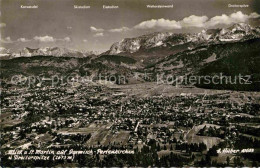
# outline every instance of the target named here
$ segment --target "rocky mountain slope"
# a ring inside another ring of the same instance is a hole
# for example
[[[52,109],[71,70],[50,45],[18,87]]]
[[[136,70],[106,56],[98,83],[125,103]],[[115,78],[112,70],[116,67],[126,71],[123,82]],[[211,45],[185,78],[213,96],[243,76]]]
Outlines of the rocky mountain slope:
[[[247,24],[241,23],[239,24],[235,24],[228,28],[203,30],[202,32],[195,34],[184,34],[162,33],[154,33],[134,38],[128,38],[124,39],[120,42],[114,43],[108,51],[103,54],[112,55],[121,55],[130,56],[141,61],[146,65],[156,62],[168,55],[175,54],[182,51],[189,50],[205,45],[214,44],[247,40],[250,39],[260,37],[260,28],[254,28]]]
[[[10,50],[3,47],[0,47],[0,58],[4,58],[9,59],[11,55],[11,54]]]

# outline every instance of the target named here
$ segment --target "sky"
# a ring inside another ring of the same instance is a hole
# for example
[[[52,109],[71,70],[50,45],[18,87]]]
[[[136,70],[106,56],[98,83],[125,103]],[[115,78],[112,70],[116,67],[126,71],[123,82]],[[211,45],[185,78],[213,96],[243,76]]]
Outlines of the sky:
[[[46,47],[55,47],[53,46],[89,51],[105,51],[109,49],[112,44],[123,39],[160,31],[164,32],[183,33],[192,33],[201,31],[203,29],[210,29],[220,27],[227,27],[235,23],[245,22],[255,26],[260,24],[260,0],[0,0],[1,6],[0,26],[1,34],[1,46],[15,51],[27,47],[33,48]],[[173,5],[173,8],[165,9],[151,9],[146,7],[146,5]],[[250,6],[246,8],[229,8],[227,4],[246,4]],[[38,9],[21,9],[21,5],[38,5]],[[74,9],[74,5],[84,5],[91,6],[90,9]],[[120,7],[117,9],[103,9],[103,5],[113,5]]]

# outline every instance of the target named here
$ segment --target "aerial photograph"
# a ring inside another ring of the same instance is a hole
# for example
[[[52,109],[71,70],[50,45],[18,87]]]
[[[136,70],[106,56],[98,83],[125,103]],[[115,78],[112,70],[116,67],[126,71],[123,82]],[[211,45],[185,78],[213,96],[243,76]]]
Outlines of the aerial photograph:
[[[7,167],[260,167],[260,161],[260,0],[254,0],[0,0],[0,153],[0,167]]]

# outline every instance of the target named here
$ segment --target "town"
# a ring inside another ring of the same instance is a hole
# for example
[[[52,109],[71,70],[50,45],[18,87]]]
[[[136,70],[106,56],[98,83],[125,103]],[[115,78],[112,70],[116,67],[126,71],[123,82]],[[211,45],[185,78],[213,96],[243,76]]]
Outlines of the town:
[[[1,153],[11,149],[32,149],[41,150],[54,149],[95,150],[120,149],[135,150],[134,154],[107,155],[94,152],[93,156],[87,155],[79,155],[72,161],[60,160],[52,163],[53,166],[62,165],[81,166],[85,165],[96,166],[126,165],[132,166],[228,166],[259,165],[259,128],[260,94],[256,92],[248,92],[222,91],[205,94],[205,92],[188,93],[182,92],[171,95],[165,95],[156,94],[147,96],[135,94],[136,90],[127,88],[127,86],[109,86],[98,84],[84,84],[78,83],[73,86],[65,84],[54,87],[50,85],[38,86],[29,88],[20,86],[10,86],[2,88],[1,107],[2,111],[1,118]],[[255,149],[253,153],[223,153],[217,152],[225,148],[234,150]],[[8,155],[4,155],[3,162],[9,166],[28,163],[9,160]],[[49,165],[49,162],[32,161],[32,165]],[[186,88],[186,90],[196,90],[196,88]]]

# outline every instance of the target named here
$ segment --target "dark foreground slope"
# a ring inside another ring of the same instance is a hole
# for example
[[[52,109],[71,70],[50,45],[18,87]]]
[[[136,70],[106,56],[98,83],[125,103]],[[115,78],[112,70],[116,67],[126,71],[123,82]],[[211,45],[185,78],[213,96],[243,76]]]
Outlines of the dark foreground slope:
[[[213,76],[217,74],[222,74],[225,76],[231,76],[232,81],[228,83],[224,81],[222,83],[214,85],[208,84],[204,84],[204,82],[197,86],[202,87],[216,89],[220,89],[243,90],[253,90],[260,91],[260,39],[253,39],[242,43],[226,44],[221,47],[218,54],[220,58],[217,60],[209,63],[204,66],[199,70],[198,75],[208,75]],[[243,80],[239,81],[238,76],[242,76]]]
[[[202,46],[195,49],[186,51],[173,55],[167,57],[161,61],[153,65],[146,68],[146,71],[151,72],[155,81],[157,73],[166,75],[165,76],[169,75],[190,77],[195,75],[197,80],[200,76],[202,79],[203,80],[197,81],[196,86],[205,88],[220,89],[243,90],[260,90],[260,83],[259,85],[260,78],[260,38],[255,38],[257,39],[253,39],[241,42],[236,42],[212,45],[208,46]],[[228,77],[228,81],[221,84],[220,79],[214,79],[220,77],[222,76],[220,75]],[[242,82],[236,81],[234,80],[239,77],[243,77]],[[208,77],[207,81],[202,78]],[[219,77],[212,78],[217,75]],[[212,82],[206,82],[210,80]],[[249,81],[245,80],[249,79]]]
[[[124,75],[126,76],[139,66],[134,59],[122,56],[104,55],[96,58],[90,57],[81,58],[69,57],[42,56],[26,57],[21,57],[8,60],[1,60],[1,64],[0,68],[1,74],[1,79],[7,83],[11,83],[10,82],[14,76],[31,77],[41,77],[49,78],[55,76],[62,78],[66,78],[69,76],[74,76],[76,75],[81,77],[90,76],[97,77],[100,75],[104,75],[108,76],[115,75]]]

